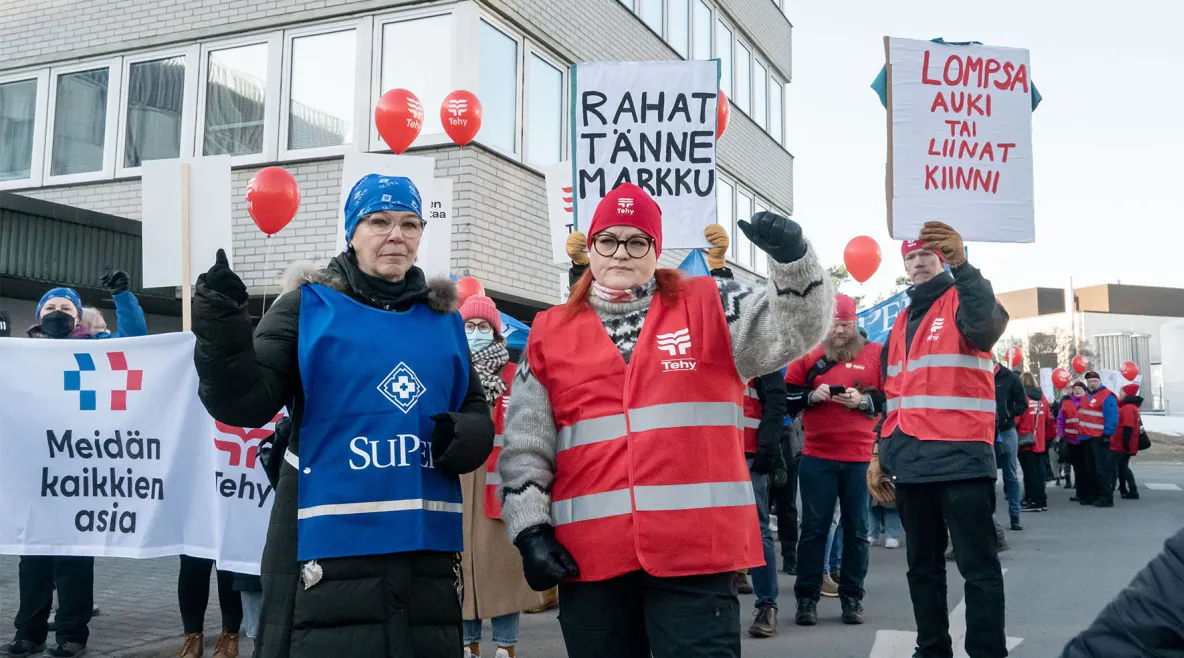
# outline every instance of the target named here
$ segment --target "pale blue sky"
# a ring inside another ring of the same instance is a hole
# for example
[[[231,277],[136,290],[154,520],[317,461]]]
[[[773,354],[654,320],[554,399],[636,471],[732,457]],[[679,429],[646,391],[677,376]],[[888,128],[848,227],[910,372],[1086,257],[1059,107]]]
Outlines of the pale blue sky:
[[[903,272],[898,245],[887,234],[884,197],[885,113],[870,85],[884,61],[882,37],[934,38],[1030,49],[1033,79],[1044,98],[1033,119],[1037,243],[1028,245],[970,244],[971,257],[1000,292],[1038,285],[1064,287],[1071,275],[1078,286],[1111,282],[1184,287],[1184,34],[1184,0],[1071,1],[1067,0],[997,0],[987,3],[922,0],[792,0],[794,66],[787,111],[789,147],[795,157],[795,214],[827,264],[840,263],[846,241],[862,233],[877,239],[885,256],[879,273],[861,290],[855,285],[848,292],[874,297]]]

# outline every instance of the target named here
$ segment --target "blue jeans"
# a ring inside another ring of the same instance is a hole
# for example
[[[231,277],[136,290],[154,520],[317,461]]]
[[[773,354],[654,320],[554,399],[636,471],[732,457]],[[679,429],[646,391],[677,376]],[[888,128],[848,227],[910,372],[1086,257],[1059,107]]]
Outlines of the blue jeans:
[[[1010,517],[1018,517],[1021,513],[1021,483],[1018,472],[1018,435],[1015,429],[998,432],[996,443],[996,452],[1003,475],[1004,487]]]
[[[779,592],[776,549],[769,521],[769,475],[750,473],[757,507],[762,540],[765,566],[750,569],[751,580],[756,600],[756,608],[767,607],[778,608],[777,600]]]
[[[861,599],[864,593],[863,586],[868,567],[868,549],[867,528],[869,499],[866,482],[867,462],[841,462],[802,455],[799,471],[799,479],[802,498],[802,533],[798,554],[798,576],[795,586],[795,598],[819,600],[827,545],[827,537],[837,501],[840,509],[842,533],[839,542],[842,546],[839,589],[840,595]]]
[[[491,621],[493,643],[499,647],[511,647],[516,645],[518,640],[520,613],[511,613],[506,615],[495,617]],[[482,638],[482,620],[463,620],[463,629],[464,643],[468,644],[480,642]]]
[[[900,517],[897,509],[878,506],[870,500],[869,539],[877,538],[882,534],[888,539],[900,539],[902,528]]]
[[[841,553],[842,547],[842,532],[840,515],[837,508],[836,513],[831,525],[827,541],[827,546],[824,555],[824,575],[840,570],[842,561]]]
[[[260,617],[262,598],[262,591],[241,591],[241,596],[244,618],[244,633],[250,638],[255,638],[258,632]]]

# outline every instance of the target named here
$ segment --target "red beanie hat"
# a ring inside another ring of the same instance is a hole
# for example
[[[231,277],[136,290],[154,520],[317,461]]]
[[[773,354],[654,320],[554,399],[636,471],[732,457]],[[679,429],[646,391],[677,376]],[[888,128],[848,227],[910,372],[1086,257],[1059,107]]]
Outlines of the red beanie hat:
[[[657,203],[641,188],[631,183],[623,183],[605,196],[598,205],[587,233],[589,249],[595,235],[613,226],[628,226],[636,228],[653,238],[655,255],[660,257],[662,245],[662,219],[661,210]]]
[[[501,335],[501,322],[500,315],[493,300],[485,295],[472,295],[466,299],[459,309],[463,321],[467,322],[471,320],[485,320],[491,324],[497,335]]]
[[[833,318],[835,322],[842,322],[857,321],[857,316],[855,301],[850,297],[841,293],[835,295],[835,301],[834,314]]]
[[[910,253],[919,250],[928,250],[923,241],[917,240],[907,240],[902,242],[901,252],[902,254],[902,259],[907,257]],[[940,251],[932,251],[940,260],[944,262],[944,257]]]
[[[1140,388],[1140,384],[1136,383],[1132,383],[1122,387],[1122,391],[1126,397],[1133,397],[1138,395]]]

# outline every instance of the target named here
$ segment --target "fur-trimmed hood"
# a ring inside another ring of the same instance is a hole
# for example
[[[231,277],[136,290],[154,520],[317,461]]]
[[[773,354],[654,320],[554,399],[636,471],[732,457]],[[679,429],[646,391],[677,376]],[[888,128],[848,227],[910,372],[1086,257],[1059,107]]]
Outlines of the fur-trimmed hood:
[[[347,279],[329,268],[319,267],[310,261],[301,261],[290,264],[281,277],[281,295],[293,291],[308,283],[317,283],[346,294],[352,293]],[[428,296],[427,305],[433,310],[440,313],[449,313],[459,309],[459,294],[456,283],[447,277],[437,276],[427,280]]]

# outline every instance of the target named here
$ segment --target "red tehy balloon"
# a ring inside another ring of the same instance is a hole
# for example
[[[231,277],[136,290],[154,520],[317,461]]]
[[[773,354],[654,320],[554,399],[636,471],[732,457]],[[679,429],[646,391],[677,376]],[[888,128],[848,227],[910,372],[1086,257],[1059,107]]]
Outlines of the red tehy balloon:
[[[1085,373],[1089,366],[1088,361],[1085,356],[1077,356],[1072,360],[1071,365],[1074,371],[1079,374]]]
[[[1052,383],[1056,389],[1063,389],[1067,387],[1070,381],[1070,374],[1063,368],[1056,368],[1052,373]]]
[[[1007,360],[1010,368],[1014,369],[1019,367],[1023,362],[1023,353],[1021,348],[1017,346],[1013,346],[1007,350]]]
[[[452,140],[459,146],[464,146],[471,142],[477,135],[482,125],[483,107],[475,94],[466,90],[457,90],[445,97],[440,109],[440,117],[445,131]]]
[[[1128,381],[1134,382],[1139,374],[1139,368],[1134,362],[1128,361],[1123,364],[1123,365],[1120,371],[1121,375]]]
[[[848,243],[844,252],[844,263],[851,276],[860,283],[866,282],[874,275],[881,263],[881,251],[877,242],[869,236],[857,236]]]
[[[297,182],[288,171],[280,167],[266,167],[255,174],[247,184],[246,199],[248,212],[261,231],[270,236],[279,232],[293,219],[300,205],[300,192]]]
[[[423,124],[423,108],[418,98],[411,92],[402,88],[388,91],[382,95],[375,109],[375,124],[382,139],[395,154],[400,154],[407,150],[418,136]]]
[[[717,123],[716,130],[717,140],[721,138],[727,127],[730,116],[730,106],[727,97],[721,89],[718,93],[717,110]]]
[[[484,295],[484,289],[481,283],[475,277],[467,276],[459,279],[457,283],[460,303],[464,303],[470,296],[477,295]]]

